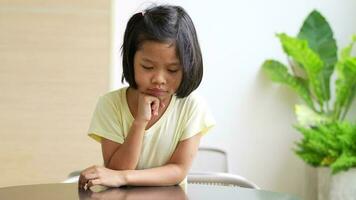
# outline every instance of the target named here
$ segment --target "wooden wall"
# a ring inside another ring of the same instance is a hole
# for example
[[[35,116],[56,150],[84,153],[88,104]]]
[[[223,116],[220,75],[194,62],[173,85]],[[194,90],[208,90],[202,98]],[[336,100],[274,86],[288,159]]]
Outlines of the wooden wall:
[[[97,98],[109,89],[110,33],[110,0],[75,1],[66,0],[58,1],[24,0],[0,0],[0,175],[0,187],[13,185],[58,182],[64,181],[71,171],[85,168],[90,164],[102,164],[100,145],[88,138],[86,133]]]

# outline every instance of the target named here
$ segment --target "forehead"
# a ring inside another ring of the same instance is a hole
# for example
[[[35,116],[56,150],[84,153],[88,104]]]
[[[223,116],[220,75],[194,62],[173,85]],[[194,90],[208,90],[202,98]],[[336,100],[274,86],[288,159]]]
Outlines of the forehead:
[[[139,59],[153,62],[162,63],[166,63],[179,62],[176,51],[176,47],[175,43],[171,42],[164,42],[148,41],[144,41],[139,47],[137,50],[135,57]]]

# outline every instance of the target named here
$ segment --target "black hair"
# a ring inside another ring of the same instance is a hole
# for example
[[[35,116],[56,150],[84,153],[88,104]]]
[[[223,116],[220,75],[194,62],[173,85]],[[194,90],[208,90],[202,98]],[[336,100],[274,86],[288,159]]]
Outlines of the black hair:
[[[143,12],[135,13],[128,21],[124,35],[124,39],[122,47],[122,52],[123,62],[122,60],[123,69],[122,82],[125,81],[129,83],[130,87],[137,88],[134,76],[134,56],[139,47],[145,41],[153,41],[176,44],[176,52],[183,70],[182,80],[176,92],[176,96],[180,98],[186,97],[200,85],[203,74],[203,64],[201,52],[197,37],[197,34],[192,20],[183,8],[179,6],[165,5],[150,7]]]

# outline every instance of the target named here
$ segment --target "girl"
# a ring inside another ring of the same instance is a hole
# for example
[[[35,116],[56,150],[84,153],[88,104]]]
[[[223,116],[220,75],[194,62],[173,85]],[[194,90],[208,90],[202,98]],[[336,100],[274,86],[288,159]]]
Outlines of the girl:
[[[163,5],[150,8],[142,12],[134,14],[129,20],[125,31],[122,49],[123,63],[123,75],[122,80],[128,82],[129,86],[106,94],[99,99],[88,132],[89,136],[101,143],[104,166],[93,166],[82,171],[79,180],[79,188],[88,188],[94,185],[100,185],[112,187],[119,187],[125,185],[150,186],[162,186],[175,185],[184,182],[198,148],[201,136],[209,131],[215,123],[203,99],[192,92],[198,87],[202,79],[203,67],[201,52],[193,22],[184,9],[178,6]]]

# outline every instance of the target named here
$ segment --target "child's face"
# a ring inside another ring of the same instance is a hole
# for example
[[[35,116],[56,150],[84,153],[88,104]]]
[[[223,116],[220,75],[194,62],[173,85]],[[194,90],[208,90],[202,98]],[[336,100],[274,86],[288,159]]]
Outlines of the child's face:
[[[162,43],[151,41],[145,41],[141,46],[136,52],[134,58],[134,62],[135,80],[139,91],[145,93],[149,95],[155,96],[162,100],[169,98],[176,92],[182,80],[182,68],[179,60],[176,55],[176,48],[174,44],[166,43]]]

